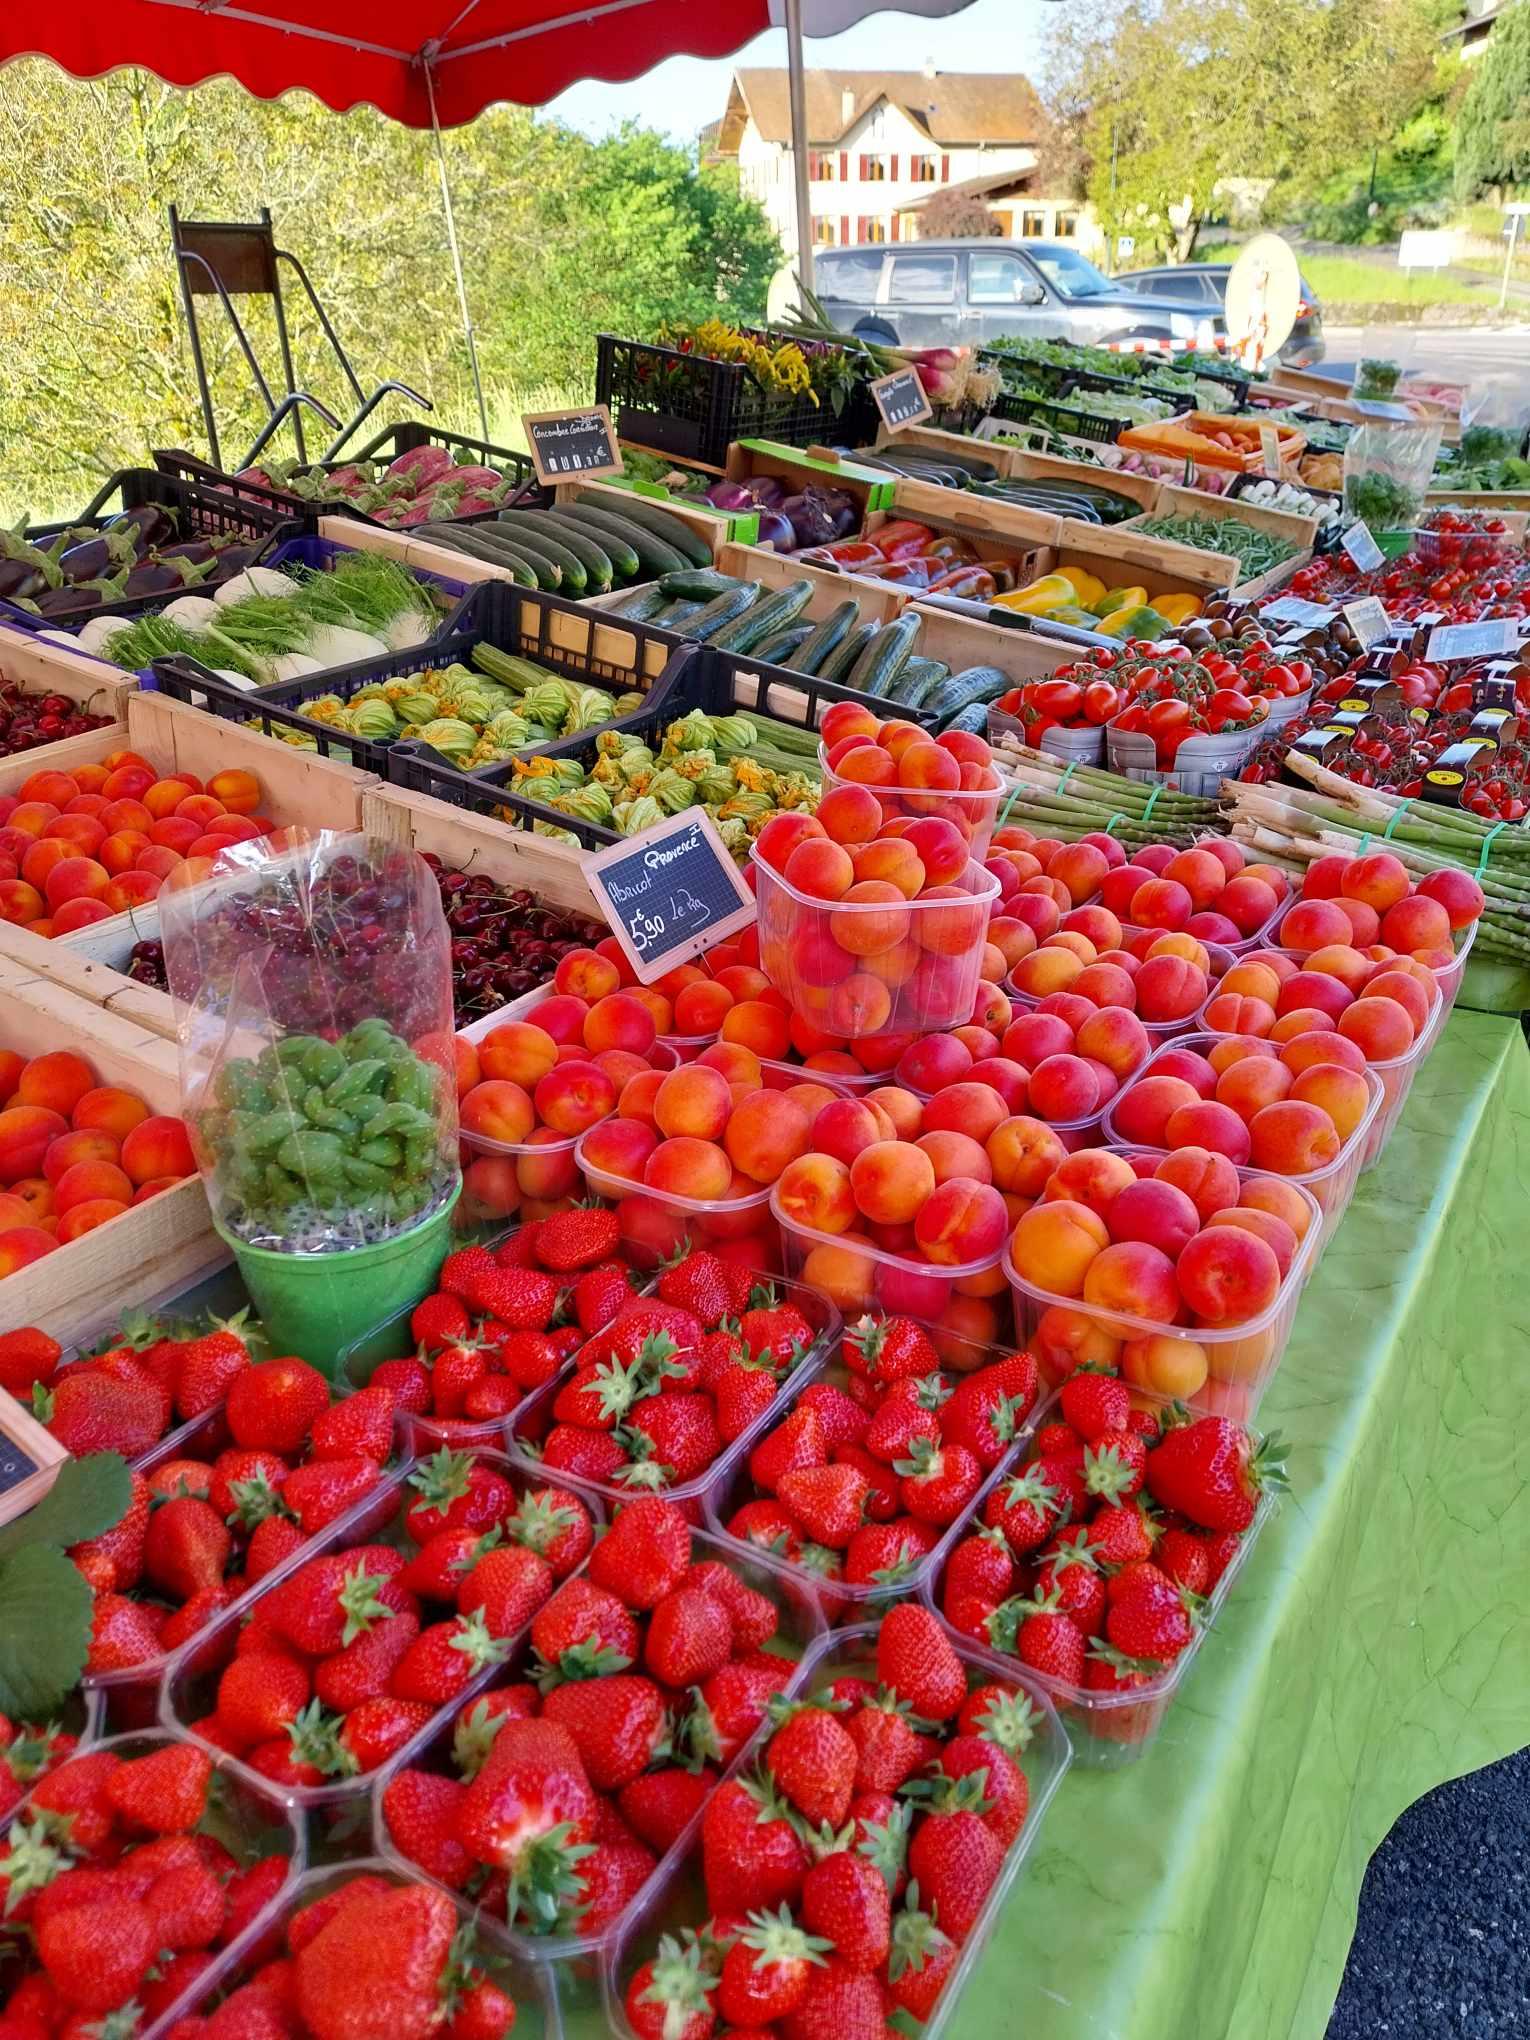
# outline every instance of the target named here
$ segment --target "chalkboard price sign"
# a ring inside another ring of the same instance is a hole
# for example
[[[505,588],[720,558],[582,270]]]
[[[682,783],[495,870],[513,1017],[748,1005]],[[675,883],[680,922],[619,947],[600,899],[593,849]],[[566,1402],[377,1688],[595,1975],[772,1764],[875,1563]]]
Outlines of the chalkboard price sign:
[[[0,1389],[0,1525],[10,1521],[38,1502],[51,1486],[68,1453],[17,1399]]]
[[[910,367],[872,381],[870,388],[883,423],[888,431],[897,431],[908,426],[924,422],[933,415],[927,394],[916,370]]]
[[[608,406],[596,405],[583,410],[522,415],[522,422],[538,480],[546,487],[568,479],[590,479],[623,472]]]
[[[596,853],[584,863],[586,877],[635,974],[642,983],[649,983],[754,920],[755,900],[709,815],[702,808],[685,809],[639,836]]]

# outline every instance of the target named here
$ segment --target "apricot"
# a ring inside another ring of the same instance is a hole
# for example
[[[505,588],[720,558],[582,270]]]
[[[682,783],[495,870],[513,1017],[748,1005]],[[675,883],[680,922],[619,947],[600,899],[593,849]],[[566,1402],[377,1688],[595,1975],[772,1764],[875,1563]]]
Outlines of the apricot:
[[[15,1104],[44,1107],[67,1118],[82,1098],[96,1086],[95,1075],[89,1063],[71,1050],[50,1051],[29,1061],[22,1070],[13,1099]]]
[[[1075,1053],[1047,1057],[1031,1071],[1029,1089],[1029,1103],[1032,1114],[1055,1123],[1065,1124],[1087,1118],[1100,1108],[1100,1081],[1085,1059]]]
[[[967,1133],[942,1126],[922,1134],[915,1143],[929,1158],[934,1169],[937,1186],[953,1178],[960,1177],[984,1184],[992,1183],[992,1169],[985,1148]]]
[[[952,1130],[966,1134],[976,1143],[982,1144],[1010,1114],[1005,1099],[995,1090],[980,1082],[968,1081],[948,1086],[927,1102],[924,1114],[924,1126],[927,1131]]]
[[[990,1135],[985,1145],[995,1184],[1001,1191],[1034,1198],[1040,1195],[1049,1179],[1067,1153],[1056,1133],[1041,1120],[1029,1115],[1016,1115],[1003,1121]]]
[[[1242,1184],[1237,1201],[1239,1208],[1265,1212],[1280,1219],[1290,1228],[1298,1242],[1304,1238],[1311,1222],[1311,1208],[1297,1187],[1277,1177],[1259,1176]]]
[[[804,1285],[827,1298],[847,1319],[861,1314],[872,1300],[876,1268],[864,1242],[860,1245],[815,1245],[802,1264],[800,1278]]]
[[[1405,1055],[1413,1047],[1415,1036],[1414,1023],[1408,1010],[1399,1002],[1384,996],[1374,996],[1369,991],[1339,1015],[1338,1033],[1362,1047],[1369,1062],[1386,1062]]]
[[[892,885],[906,899],[914,899],[928,883],[924,865],[912,843],[901,837],[882,837],[857,849],[853,855],[853,874],[855,882],[878,881]]]
[[[1246,1163],[1250,1149],[1250,1132],[1241,1117],[1226,1104],[1198,1099],[1194,1104],[1182,1107],[1170,1116],[1165,1129],[1164,1144],[1172,1149],[1184,1146],[1201,1147],[1224,1155],[1237,1167]]]
[[[1419,894],[1400,901],[1385,912],[1380,922],[1379,939],[1400,952],[1440,949],[1450,951],[1452,947],[1452,925],[1446,906],[1430,896]]]
[[[1137,1180],[1132,1164],[1114,1150],[1103,1148],[1079,1149],[1069,1154],[1057,1165],[1041,1192],[1043,1201],[1071,1201],[1086,1205],[1108,1224],[1116,1199]]]
[[[1365,902],[1340,896],[1335,902],[1350,923],[1350,942],[1357,947],[1363,948],[1377,941],[1382,918],[1374,908]]]
[[[835,986],[828,995],[823,1017],[831,1031],[848,1039],[884,1031],[892,1017],[892,999],[888,984],[879,976],[864,971],[854,973]]]
[[[918,945],[910,936],[906,936],[889,949],[864,959],[865,974],[894,990],[909,982],[918,973],[923,957]]]
[[[1277,1016],[1282,1019],[1296,1011],[1314,1010],[1327,1014],[1336,1021],[1353,1000],[1353,992],[1337,977],[1306,968],[1283,983],[1276,1005]]]
[[[51,1233],[35,1225],[19,1225],[0,1232],[0,1277],[13,1273],[54,1251],[60,1243]]]
[[[568,952],[560,959],[554,973],[554,988],[559,995],[576,997],[590,1004],[617,991],[620,986],[619,973],[610,959],[591,949],[577,949]]]
[[[1163,1157],[1154,1168],[1155,1178],[1183,1191],[1195,1206],[1204,1225],[1218,1211],[1237,1204],[1240,1197],[1240,1180],[1236,1168],[1226,1156],[1198,1146],[1185,1146]]]
[[[723,1142],[735,1167],[758,1184],[773,1183],[790,1163],[809,1150],[812,1115],[784,1092],[765,1091],[755,1093],[733,1105]]]
[[[1175,1077],[1189,1084],[1202,1100],[1215,1096],[1218,1072],[1212,1060],[1192,1050],[1181,1048],[1170,1048],[1158,1055],[1153,1065],[1153,1075],[1161,1077]]]
[[[1121,1377],[1133,1387],[1181,1399],[1196,1397],[1209,1377],[1209,1357],[1206,1348],[1197,1341],[1168,1334],[1157,1334],[1126,1341],[1120,1348],[1119,1364]]]
[[[540,1122],[570,1136],[583,1133],[615,1109],[617,1094],[612,1080],[591,1062],[572,1061],[559,1064],[538,1082],[533,1091],[533,1102]]]
[[[755,840],[755,848],[760,859],[777,872],[784,875],[786,864],[793,851],[803,842],[825,837],[825,827],[813,815],[800,811],[786,811],[771,815]]]
[[[1210,987],[1207,973],[1188,959],[1174,955],[1159,955],[1144,962],[1134,981],[1136,1009],[1143,1020],[1152,1023],[1173,1022],[1191,1018],[1206,1001]]]
[[[928,886],[920,897],[918,907],[910,916],[911,933],[921,948],[943,958],[963,958],[980,945],[988,917],[988,901],[957,886]]]
[[[1230,1109],[1246,1123],[1265,1106],[1279,1101],[1291,1091],[1293,1080],[1292,1070],[1277,1058],[1246,1057],[1236,1062],[1218,1077],[1215,1094],[1216,1102]]]
[[[1179,957],[1193,964],[1204,973],[1210,973],[1210,956],[1205,944],[1187,930],[1154,934],[1147,946],[1142,962],[1168,956]]]
[[[616,992],[595,1000],[585,1018],[583,1039],[585,1047],[593,1053],[608,1049],[619,1049],[638,1056],[647,1056],[658,1037],[654,1014],[639,997],[640,988]]]
[[[1202,1223],[1197,1207],[1182,1189],[1157,1177],[1140,1180],[1135,1178],[1119,1192],[1105,1215],[1114,1242],[1138,1242],[1156,1248],[1172,1262]]]
[[[1258,1112],[1249,1127],[1251,1165],[1292,1176],[1304,1175],[1325,1168],[1337,1159],[1343,1143],[1327,1110],[1305,1100],[1289,1097]]]
[[[1099,904],[1120,920],[1128,919],[1131,902],[1137,890],[1154,874],[1134,860],[1109,870],[1101,882]]]
[[[927,885],[949,885],[964,876],[969,858],[969,844],[963,829],[950,819],[927,814],[915,820],[904,833],[903,839],[916,853],[925,870]]]
[[[1254,1234],[1270,1247],[1275,1256],[1280,1278],[1283,1282],[1293,1263],[1298,1245],[1297,1235],[1284,1219],[1270,1211],[1240,1205],[1214,1215],[1209,1222],[1210,1227],[1236,1227]]]
[[[987,932],[988,943],[1000,951],[1008,969],[1012,969],[1037,946],[1037,939],[1033,930],[1023,921],[1012,915],[996,915],[990,920]]]
[[[820,827],[833,842],[842,845],[857,845],[874,840],[883,820],[881,804],[869,787],[857,784],[843,784],[834,788],[819,801],[816,817]]]
[[[12,925],[27,925],[43,917],[46,905],[43,895],[37,887],[18,878],[0,879],[0,918]]]
[[[1067,1199],[1036,1203],[1016,1224],[1011,1243],[1011,1259],[1021,1278],[1057,1296],[1081,1297],[1090,1264],[1111,1244],[1104,1220],[1089,1206]]]
[[[1484,911],[1485,897],[1480,884],[1469,873],[1451,868],[1443,868],[1430,873],[1417,884],[1415,896],[1434,900],[1446,909],[1451,929],[1458,931],[1472,924]]]
[[[591,1170],[622,1180],[641,1183],[646,1162],[657,1146],[658,1136],[654,1127],[646,1118],[626,1115],[630,1085],[622,1091],[619,1108],[624,1115],[600,1121],[585,1134],[581,1152],[584,1164]]]
[[[1110,1244],[1091,1262],[1084,1280],[1083,1301],[1114,1312],[1167,1323],[1174,1321],[1180,1302],[1173,1261],[1156,1247],[1137,1241]]]
[[[1037,1009],[1021,1013],[1006,1030],[1001,1039],[1001,1053],[1031,1070],[1049,1056],[1072,1053],[1074,1049],[1074,1029],[1059,1015]],[[1094,1017],[1092,1008],[1089,1017]]]
[[[858,1154],[850,1167],[852,1187],[859,1211],[873,1223],[911,1223],[935,1186],[934,1170],[929,1158],[908,1140],[876,1142]]]
[[[862,1150],[889,1136],[882,1129],[888,1124],[863,1100],[855,1098],[840,1098],[824,1106],[813,1119],[811,1130],[812,1147],[814,1151],[828,1156],[848,1167]]]
[[[938,1266],[956,1266],[990,1259],[1001,1250],[1008,1227],[1007,1212],[1001,1194],[987,1183],[958,1175],[938,1182],[913,1219],[916,1240],[927,1260]]]
[[[666,1138],[685,1136],[708,1141],[721,1141],[735,1102],[727,1077],[717,1069],[699,1061],[664,1075],[653,1099],[653,1119],[658,1132]]]
[[[1266,1240],[1240,1227],[1207,1227],[1191,1240],[1180,1255],[1177,1272],[1179,1290],[1189,1308],[1205,1323],[1216,1326],[1238,1323],[1260,1314],[1274,1302],[1280,1288],[1281,1272],[1275,1251]]]
[[[722,1148],[710,1140],[689,1136],[680,1136],[662,1141],[645,1162],[643,1180],[649,1187],[697,1201],[718,1202],[730,1196],[734,1173],[728,1156]]]
[[[803,1153],[785,1167],[776,1186],[775,1205],[783,1220],[823,1233],[842,1234],[854,1227],[858,1214],[847,1165],[824,1152]]]
[[[480,1075],[484,1078],[511,1081],[528,1090],[551,1070],[557,1061],[558,1045],[541,1025],[525,1022],[507,1022],[487,1032],[479,1042],[477,1052]]]
[[[974,1058],[966,1045],[951,1035],[930,1034],[922,1037],[910,1045],[899,1058],[895,1074],[899,1085],[913,1091],[934,1093],[947,1084],[960,1082],[970,1069]]]
[[[1316,1007],[1300,1007],[1279,1017],[1270,1031],[1269,1041],[1283,1057],[1286,1045],[1311,1033],[1336,1032],[1333,1015],[1327,1011]]]
[[[1176,1112],[1200,1103],[1199,1093],[1183,1079],[1148,1074],[1129,1085],[1114,1106],[1113,1121],[1118,1138],[1138,1145],[1160,1147],[1177,1145],[1166,1138],[1168,1123]]]
[[[7,819],[6,827],[35,839],[48,832],[53,822],[59,818],[61,811],[52,803],[31,801],[20,803],[13,807]]]
[[[821,900],[836,900],[842,897],[855,880],[855,871],[848,851],[838,843],[823,837],[804,840],[790,853],[783,875],[786,883],[809,898]]]
[[[49,1145],[69,1130],[68,1121],[56,1111],[39,1105],[14,1104],[0,1112],[0,1183],[8,1186],[24,1178],[34,1177],[41,1173]]]
[[[1006,1108],[1006,1115],[1025,1110],[1028,1098],[1028,1072],[1021,1063],[998,1053],[991,1053],[974,1060],[966,1081],[985,1086],[998,1094]]]
[[[1056,901],[1047,896],[1027,893],[1023,891],[1005,901],[1005,912],[1007,916],[1018,919],[1029,928],[1039,942],[1059,930],[1061,911]]]
[[[1320,1108],[1331,1120],[1341,1141],[1346,1140],[1356,1131],[1370,1106],[1371,1092],[1364,1076],[1356,1071],[1331,1062],[1318,1062],[1308,1066],[1294,1080],[1290,1094],[1293,1098]]]
[[[1078,906],[1098,892],[1111,867],[1108,858],[1096,845],[1082,841],[1060,847],[1048,861],[1046,875],[1066,888],[1071,905]]]
[[[719,1040],[749,1048],[757,1057],[783,1060],[790,1052],[788,1015],[761,999],[744,999],[735,1004],[724,1016],[719,1032]]]
[[[1203,846],[1195,846],[1177,853],[1164,868],[1163,879],[1180,884],[1189,895],[1193,911],[1209,907],[1225,887],[1231,875],[1219,857]]]
[[[915,1094],[898,1085],[878,1086],[864,1094],[864,1102],[886,1120],[892,1128],[892,1135],[883,1137],[910,1142],[923,1130],[923,1103]]]
[[[75,853],[70,845],[61,838],[46,835],[31,843],[20,858],[19,875],[30,886],[44,889],[49,874],[57,865]]]
[[[54,1207],[61,1215],[77,1204],[94,1199],[115,1199],[125,1204],[131,1200],[135,1185],[122,1168],[103,1160],[82,1160],[67,1168],[53,1186]]]
[[[1236,962],[1218,982],[1218,996],[1235,995],[1253,997],[1273,1007],[1278,997],[1282,979],[1268,964],[1245,957]]]
[[[1432,981],[1425,983],[1417,977],[1398,969],[1385,968],[1376,972],[1364,986],[1364,999],[1381,998],[1394,1001],[1408,1013],[1416,1037],[1427,1024],[1436,994]]]
[[[528,1136],[527,1148],[536,1151],[519,1154],[514,1159],[518,1189],[526,1199],[549,1205],[571,1199],[580,1187],[581,1175],[575,1152],[565,1137],[550,1127],[539,1127]]]
[[[1283,918],[1278,933],[1282,946],[1306,956],[1333,947],[1350,945],[1352,938],[1351,922],[1335,901],[1323,898],[1304,898],[1291,906]]]
[[[1217,911],[1233,923],[1243,937],[1251,937],[1260,932],[1278,911],[1283,893],[1249,870],[1230,880],[1218,897]]]
[[[1151,878],[1142,883],[1134,894],[1126,918],[1136,926],[1158,930],[1182,930],[1194,907],[1191,895],[1184,886],[1171,879]]]
[[[1340,879],[1339,892],[1345,897],[1362,902],[1383,916],[1394,906],[1408,897],[1412,883],[1406,868],[1396,856],[1389,852],[1373,852],[1355,858],[1349,862]]]
[[[1071,989],[1075,995],[1086,999],[1098,1008],[1120,1008],[1130,1011],[1136,1003],[1133,977],[1125,971],[1111,964],[1095,961],[1084,969],[1073,981]]]
[[[1089,1313],[1064,1305],[1050,1305],[1042,1314],[1028,1344],[1046,1377],[1054,1386],[1078,1368],[1087,1365],[1102,1370],[1116,1371],[1122,1343],[1103,1322]]]

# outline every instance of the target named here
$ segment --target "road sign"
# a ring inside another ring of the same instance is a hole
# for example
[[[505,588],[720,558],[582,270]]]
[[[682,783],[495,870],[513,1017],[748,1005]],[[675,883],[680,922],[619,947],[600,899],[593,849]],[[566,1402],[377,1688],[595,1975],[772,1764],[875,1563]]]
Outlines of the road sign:
[[[1398,266],[1404,270],[1415,269],[1437,270],[1451,265],[1455,252],[1455,234],[1447,230],[1408,230],[1401,234],[1398,255]]]

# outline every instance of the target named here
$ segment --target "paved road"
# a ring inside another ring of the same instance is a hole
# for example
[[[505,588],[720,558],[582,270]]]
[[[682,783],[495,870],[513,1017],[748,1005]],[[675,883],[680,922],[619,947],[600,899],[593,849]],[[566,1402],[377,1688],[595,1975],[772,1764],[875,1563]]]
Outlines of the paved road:
[[[1445,379],[1474,379],[1488,375],[1508,375],[1522,384],[1526,401],[1530,404],[1530,325],[1498,329],[1438,328],[1401,325],[1367,329],[1369,346],[1384,337],[1416,372],[1436,374]],[[1359,328],[1325,327],[1327,354],[1317,373],[1350,376],[1357,362],[1362,334]]]
[[[1530,1750],[1427,1794],[1404,1814],[1370,1862],[1361,1896],[1357,1927],[1341,1992],[1327,2030],[1327,2040],[1522,2040],[1530,2030],[1530,1875],[1525,1842],[1530,1823]]]

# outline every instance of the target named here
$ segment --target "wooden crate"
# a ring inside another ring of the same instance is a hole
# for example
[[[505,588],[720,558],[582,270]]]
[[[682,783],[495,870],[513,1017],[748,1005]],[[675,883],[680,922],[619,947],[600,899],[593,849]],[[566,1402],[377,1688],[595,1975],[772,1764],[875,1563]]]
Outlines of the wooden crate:
[[[842,458],[833,449],[819,446],[806,451],[763,440],[736,441],[729,447],[725,474],[727,479],[741,482],[765,476],[776,476],[792,494],[812,484],[842,489],[856,500],[861,524],[874,511],[888,507],[892,502],[893,478],[878,470],[857,467],[852,457]]]
[[[937,523],[939,528],[971,539],[975,543],[1012,544],[1018,549],[1058,543],[1062,519],[997,499],[947,489],[924,482],[899,478],[895,486],[892,517]]]
[[[94,714],[117,714],[117,695],[138,689],[138,677],[82,650],[0,625],[0,677],[19,683],[27,693],[59,693]]]
[[[1045,453],[1034,453],[1019,448],[1007,449],[995,447],[994,452],[1008,454],[1010,476],[1022,479],[1053,479],[1095,484],[1112,490],[1140,504],[1149,513],[1155,509],[1163,483],[1150,475],[1124,474],[1107,465]]]
[[[1262,574],[1231,584],[1230,592],[1240,600],[1257,598],[1275,591],[1311,560],[1317,529],[1316,517],[1272,510],[1240,500],[1162,484],[1158,507],[1151,515],[1162,517],[1182,516],[1203,518],[1212,522],[1241,522],[1296,545],[1297,551]],[[1182,556],[1185,576],[1220,591],[1226,585],[1218,576],[1230,559],[1235,574],[1239,565],[1235,557],[1158,539],[1150,541]],[[1138,532],[1139,520],[1134,519],[1112,529],[1123,534]],[[1075,524],[1070,529],[1080,532],[1088,528]]]
[[[1065,566],[1079,567],[1103,580],[1107,587],[1142,586],[1152,595],[1183,593],[1202,594],[1230,589],[1239,565],[1233,557],[1207,554],[1135,532],[1131,523],[1109,528],[1092,527],[1075,520],[1064,520],[1060,544],[1044,556],[1037,575]]]
[[[454,868],[487,873],[497,881],[533,892],[550,906],[604,920],[581,867],[585,854],[578,847],[507,825],[423,794],[375,783],[363,796],[361,825],[368,834],[437,855]]]
[[[387,557],[413,569],[430,572],[465,583],[512,579],[507,570],[415,536],[412,532],[362,524],[353,519],[337,516],[318,519],[319,537]]]
[[[757,513],[732,513],[662,492],[653,494],[608,481],[558,483],[555,490],[555,501],[558,505],[575,503],[582,494],[596,499],[594,507],[607,509],[619,517],[633,501],[665,512],[702,539],[715,559],[720,548],[737,538],[745,543],[757,534]]]
[[[1523,543],[1530,523],[1530,490],[1500,492],[1456,491],[1444,488],[1427,491],[1424,500],[1427,508],[1447,507],[1465,509],[1473,508],[1496,509],[1504,513],[1504,522],[1518,542]]]
[[[1088,655],[1086,647],[1047,638],[1037,632],[987,622],[915,600],[914,606],[922,621],[917,654],[947,663],[953,674],[978,665],[992,666],[1010,676],[1013,685],[1050,676],[1058,667]]]
[[[231,1258],[215,1231],[201,1178],[195,1175],[0,1281],[0,1328],[37,1324],[66,1346],[109,1317],[157,1295],[188,1286]],[[31,978],[14,959],[0,956],[0,1045],[29,1057],[64,1047],[74,1048],[90,1062],[100,1082],[137,1092],[155,1114],[180,1115],[178,1055],[173,1044],[54,985]]]

